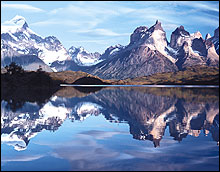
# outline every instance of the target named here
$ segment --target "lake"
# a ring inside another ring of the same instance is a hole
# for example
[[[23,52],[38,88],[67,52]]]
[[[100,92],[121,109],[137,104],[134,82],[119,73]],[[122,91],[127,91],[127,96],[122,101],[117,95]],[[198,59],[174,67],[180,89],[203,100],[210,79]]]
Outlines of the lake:
[[[80,87],[63,87],[59,90],[41,99],[41,91],[38,97],[29,95],[29,91],[20,91],[20,96],[12,95],[8,95],[1,98],[1,171],[7,171],[13,170],[18,171],[25,171],[42,170],[49,171],[53,170],[62,171],[108,171],[132,171],[219,171],[219,88],[209,88],[155,87],[102,87],[90,87],[86,88]]]

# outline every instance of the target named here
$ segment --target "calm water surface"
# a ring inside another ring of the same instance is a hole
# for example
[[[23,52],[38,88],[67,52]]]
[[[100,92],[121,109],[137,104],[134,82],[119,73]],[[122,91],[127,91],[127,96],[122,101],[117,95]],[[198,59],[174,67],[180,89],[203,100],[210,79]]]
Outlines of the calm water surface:
[[[25,94],[17,96],[4,95],[1,99],[1,170],[14,170],[19,171],[32,170],[57,170],[61,171],[98,170],[145,171],[172,171],[191,170],[202,171],[204,170],[219,171],[219,88],[150,88],[128,87],[82,88],[64,87],[51,95],[50,98],[40,99]]]

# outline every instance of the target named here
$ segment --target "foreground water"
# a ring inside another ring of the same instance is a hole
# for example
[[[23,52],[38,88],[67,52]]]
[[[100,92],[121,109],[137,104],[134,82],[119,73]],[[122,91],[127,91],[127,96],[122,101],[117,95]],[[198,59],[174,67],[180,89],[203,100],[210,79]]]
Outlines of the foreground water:
[[[51,95],[50,99],[39,101],[29,97],[25,99],[25,91],[22,98],[2,98],[1,105],[1,170],[31,171],[36,170],[57,170],[61,171],[88,170],[107,170],[136,171],[140,170],[147,171],[175,171],[190,170],[203,171],[219,171],[219,88],[168,88],[116,87],[94,88],[81,88],[65,87]]]

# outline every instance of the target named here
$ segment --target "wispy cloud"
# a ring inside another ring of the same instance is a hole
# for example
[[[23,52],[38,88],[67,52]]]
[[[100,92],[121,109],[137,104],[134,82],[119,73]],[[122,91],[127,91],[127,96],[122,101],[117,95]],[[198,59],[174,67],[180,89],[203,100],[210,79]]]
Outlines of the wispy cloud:
[[[208,2],[195,1],[191,2],[183,1],[175,1],[177,2],[173,2],[173,4],[181,6],[184,6],[194,8],[198,10],[203,10],[212,11],[219,12],[219,5],[217,4],[212,4]]]
[[[10,4],[2,3],[1,6],[3,8],[9,8],[13,9],[22,10],[30,12],[44,12],[44,10],[33,6],[32,5],[24,4]]]
[[[219,19],[205,17],[203,16],[192,16],[192,18],[191,18],[194,22],[195,23],[203,23],[203,25],[211,26],[216,27],[220,26],[219,25]]]
[[[81,30],[71,30],[71,32],[73,32],[77,33],[81,35],[94,37],[94,36],[98,37],[96,36],[107,36],[114,37],[123,36],[127,36],[131,34],[129,33],[117,33],[111,30],[102,28],[95,28],[97,29]]]
[[[41,21],[29,24],[32,26],[42,26],[55,25],[59,25],[74,26],[78,26],[82,23],[75,22],[71,20],[65,19],[66,20],[54,19],[50,19],[42,21]]]
[[[36,27],[44,35],[49,34],[58,34],[60,38],[69,47],[73,44],[79,45],[80,43],[89,50],[94,51],[105,51],[106,46],[118,44],[126,45],[129,41],[129,36],[137,26],[144,26],[151,27],[157,20],[161,21],[163,27],[166,32],[167,38],[178,26],[183,25],[188,32],[192,33],[199,29],[204,36],[207,32],[212,33],[219,23],[219,19],[218,15],[219,11],[219,1],[193,1],[189,2],[181,1],[131,1],[87,1],[51,2],[43,1],[39,2],[39,6],[34,3],[26,3],[22,1],[18,2],[11,2],[4,1],[2,4],[3,16],[2,20],[8,20],[6,16],[11,14],[7,13],[8,9],[14,9],[13,13],[18,13],[28,19],[29,26],[33,29]],[[29,14],[32,16],[25,16],[27,12],[37,12],[40,15]],[[45,12],[41,14],[40,12]]]

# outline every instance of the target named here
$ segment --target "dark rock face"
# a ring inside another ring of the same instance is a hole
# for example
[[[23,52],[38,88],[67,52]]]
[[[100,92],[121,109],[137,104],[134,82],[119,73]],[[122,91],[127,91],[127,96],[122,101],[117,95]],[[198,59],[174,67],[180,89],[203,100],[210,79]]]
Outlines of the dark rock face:
[[[6,41],[14,41],[14,39],[8,34],[10,33],[2,33],[1,36],[1,40]]]
[[[148,29],[146,26],[139,26],[141,27],[137,27],[133,33],[131,34],[130,39],[130,44],[132,44],[136,43],[141,39],[144,34],[145,36],[145,34]]]
[[[190,36],[189,32],[186,31],[183,26],[181,26],[177,28],[176,29],[173,33],[172,31],[170,45],[172,48],[178,48],[177,40],[181,37],[189,37]]]
[[[101,63],[97,65],[95,69],[89,70],[87,72],[91,73],[105,79],[112,79],[110,78],[118,79],[133,78],[133,77],[150,75],[156,73],[168,72],[177,70],[177,67],[175,65],[159,52],[150,50],[148,47],[144,46],[139,46],[141,47],[137,47],[130,49],[126,49],[122,51],[113,58],[106,62]]]
[[[117,45],[108,47],[105,51],[101,56],[100,59],[105,59],[103,60],[110,59],[113,55],[114,57],[114,53],[115,54],[119,51],[125,48],[121,45],[119,44]]]
[[[200,56],[196,56],[192,54],[191,55],[189,44],[186,42],[185,41],[179,51],[179,53],[177,57],[178,57],[178,59],[175,64],[176,64],[179,70],[182,70],[186,68],[186,67],[198,65],[206,65],[206,61]]]
[[[195,38],[192,42],[192,49],[196,51],[199,51],[201,56],[207,56],[207,52],[205,42],[202,38],[197,39],[199,38]]]
[[[181,25],[181,26],[176,29],[173,33],[173,34],[178,35],[190,36],[190,33],[183,28],[185,27]]]
[[[213,43],[215,47],[215,49],[218,55],[219,55],[219,26],[214,32],[214,36],[209,39],[213,42]]]
[[[219,37],[219,26],[214,32],[214,37]]]

